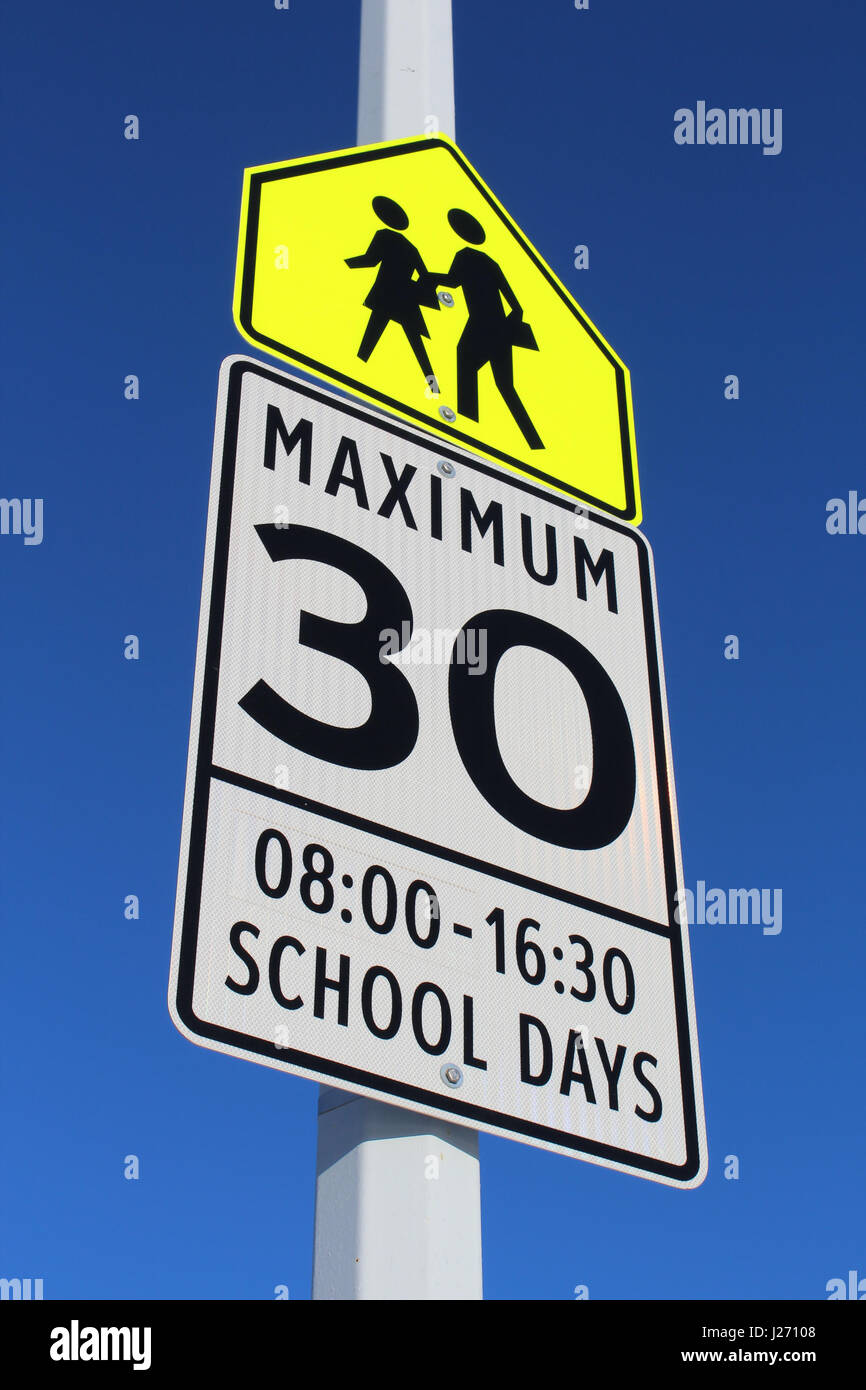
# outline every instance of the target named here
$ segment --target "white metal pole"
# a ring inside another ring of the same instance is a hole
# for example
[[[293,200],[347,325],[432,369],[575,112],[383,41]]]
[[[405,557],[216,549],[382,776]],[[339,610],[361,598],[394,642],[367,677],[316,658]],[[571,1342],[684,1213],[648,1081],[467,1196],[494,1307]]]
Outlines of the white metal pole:
[[[441,132],[453,138],[455,128],[452,25],[451,0],[362,0],[357,139],[359,145]]]
[[[316,1300],[473,1300],[482,1298],[482,1271],[478,1135],[474,1130],[322,1085],[319,1098],[316,1195],[312,1298]],[[363,144],[439,132],[455,135],[451,0],[362,0],[357,143]]]
[[[480,1195],[477,1131],[324,1086],[320,1088],[313,1277],[313,1299],[346,1300],[474,1300],[482,1297]]]

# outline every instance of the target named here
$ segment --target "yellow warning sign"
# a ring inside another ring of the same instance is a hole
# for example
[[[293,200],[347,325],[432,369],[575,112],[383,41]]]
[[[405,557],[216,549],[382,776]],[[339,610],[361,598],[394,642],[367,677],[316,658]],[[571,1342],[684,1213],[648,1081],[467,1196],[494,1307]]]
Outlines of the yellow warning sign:
[[[628,370],[456,146],[441,135],[370,146],[246,170],[235,289],[234,320],[247,341],[341,385],[445,437],[635,523],[641,515]]]

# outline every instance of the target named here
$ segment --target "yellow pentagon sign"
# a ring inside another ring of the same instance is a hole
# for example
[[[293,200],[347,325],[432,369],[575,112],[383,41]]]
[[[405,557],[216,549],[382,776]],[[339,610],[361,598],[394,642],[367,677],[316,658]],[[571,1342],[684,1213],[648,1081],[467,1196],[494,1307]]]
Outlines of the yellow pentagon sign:
[[[635,523],[641,515],[628,370],[452,141],[436,135],[246,169],[235,289],[234,320],[245,339],[473,450]]]

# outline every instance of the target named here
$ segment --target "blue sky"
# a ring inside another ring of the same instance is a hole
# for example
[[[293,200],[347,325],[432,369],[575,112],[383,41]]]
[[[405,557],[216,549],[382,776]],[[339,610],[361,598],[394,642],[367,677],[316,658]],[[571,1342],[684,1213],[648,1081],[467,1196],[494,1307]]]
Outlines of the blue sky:
[[[582,13],[567,0],[455,0],[457,142],[631,369],[646,534],[655,554],[686,884],[783,890],[783,927],[696,925],[690,933],[711,1166],[703,1187],[685,1193],[504,1140],[481,1136],[486,1297],[568,1300],[582,1283],[594,1298],[824,1298],[827,1280],[866,1268],[862,1071],[865,535],[828,535],[827,501],[866,489],[862,447],[863,307],[862,52],[866,23],[860,4],[733,0],[723,7],[596,0]],[[4,51],[5,297],[2,496],[45,499],[42,545],[2,535],[2,1028],[2,1275],[43,1277],[46,1297],[270,1299],[277,1284],[309,1297],[317,1089],[312,1083],[189,1045],[171,1025],[166,998],[218,368],[224,356],[247,349],[230,313],[243,168],[354,144],[359,5],[353,0],[234,3],[69,6],[50,0],[7,15]],[[676,145],[673,112],[698,103],[783,109],[783,150]],[[122,659],[126,633],[140,635],[141,660]],[[123,140],[125,114],[140,115],[141,140]],[[140,376],[141,400],[123,400],[126,374]],[[140,895],[140,921],[123,920],[127,893]],[[123,1180],[127,1153],[140,1155],[140,1181]],[[575,244],[589,246],[590,269],[573,269]],[[740,637],[739,661],[724,660],[726,635]],[[739,375],[740,399],[723,398],[727,374]],[[739,1180],[723,1177],[730,1154],[740,1158]]]

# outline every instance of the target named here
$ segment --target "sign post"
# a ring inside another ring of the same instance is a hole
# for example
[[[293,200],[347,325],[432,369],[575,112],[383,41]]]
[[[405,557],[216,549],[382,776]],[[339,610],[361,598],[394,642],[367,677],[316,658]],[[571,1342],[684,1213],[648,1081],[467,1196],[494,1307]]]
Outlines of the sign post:
[[[479,1299],[483,1296],[478,1131],[321,1085],[319,1103],[312,1299]],[[359,145],[421,132],[431,125],[454,134],[453,48],[450,0],[362,0],[357,137]]]

